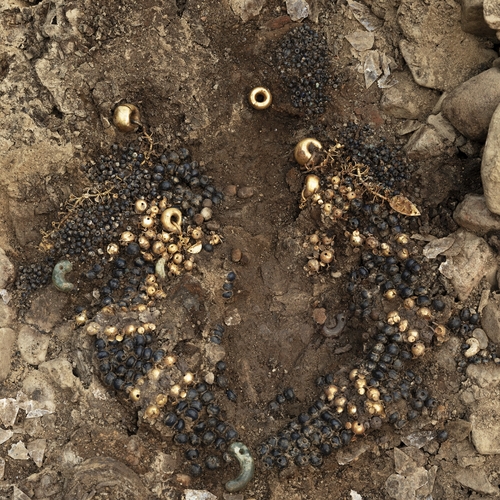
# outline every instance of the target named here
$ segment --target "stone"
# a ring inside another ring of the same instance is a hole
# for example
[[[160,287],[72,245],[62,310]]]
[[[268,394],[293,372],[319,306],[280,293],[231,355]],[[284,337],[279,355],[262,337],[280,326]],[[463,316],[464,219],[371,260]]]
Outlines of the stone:
[[[483,468],[462,468],[455,474],[455,480],[462,485],[475,491],[481,493],[492,495],[498,494],[499,490],[490,483]]]
[[[424,125],[415,132],[410,138],[404,148],[409,158],[416,160],[422,160],[445,155],[450,156],[455,155],[456,148],[443,138],[439,134],[431,125]]]
[[[242,253],[241,249],[237,248],[233,248],[231,251],[231,258],[232,262],[236,263],[240,262],[240,261],[242,257]]]
[[[398,44],[402,55],[409,67],[415,82],[422,86],[443,91],[451,90],[488,67],[497,56],[496,52],[487,48],[485,42],[473,35],[465,33],[460,29],[460,8],[449,9],[445,2],[427,2],[423,0],[402,0],[397,13],[397,20],[404,37]]]
[[[447,423],[445,428],[448,433],[449,437],[449,441],[453,441],[458,442],[462,441],[468,438],[470,434],[471,430],[471,423],[465,420],[457,419],[459,420],[452,420]]]
[[[312,312],[312,316],[315,323],[319,325],[323,325],[326,321],[327,317],[325,308],[314,308]]]
[[[491,231],[500,231],[500,216],[490,212],[486,204],[486,200],[484,195],[471,194],[467,194],[462,201],[456,208],[454,213],[453,218],[458,225],[480,236],[484,235]]]
[[[486,37],[495,37],[495,30],[489,27],[485,19],[483,12],[483,0],[462,0],[461,11],[461,27],[463,31],[479,36]]]
[[[27,444],[28,455],[29,455],[38,467],[42,467],[44,455],[47,444],[46,439],[35,439]]]
[[[5,472],[5,460],[2,458],[0,458],[0,480],[3,480]]]
[[[12,427],[16,420],[19,408],[19,406],[16,400],[12,398],[4,398],[0,400],[0,420],[4,426],[8,427]]]
[[[388,477],[385,483],[385,488],[389,496],[396,500],[421,499],[425,498],[432,493],[437,471],[437,466],[432,466],[429,471],[422,467],[411,467],[404,475],[400,474],[393,474]]]
[[[12,445],[8,452],[9,457],[10,457],[16,460],[28,460],[29,458],[28,451],[22,441],[20,441]]]
[[[451,123],[443,116],[441,112],[437,114],[432,114],[428,116],[427,120],[427,124],[433,127],[436,131],[440,137],[447,141],[451,144],[454,143],[457,138],[457,133],[455,129]]]
[[[370,448],[366,442],[353,442],[349,447],[344,449],[340,449],[337,453],[336,458],[339,465],[345,465],[352,462],[356,460]]]
[[[479,141],[484,141],[488,133],[488,128],[494,112],[500,103],[500,68],[490,68],[464,82],[449,93],[443,101],[442,106],[442,113],[458,131],[466,137],[472,140]]]
[[[499,385],[500,381],[500,366],[495,364],[470,364],[467,368],[467,374],[471,381],[477,385],[482,388],[491,388]]]
[[[0,327],[7,327],[11,326],[14,320],[15,320],[16,314],[14,310],[10,307],[2,300],[0,300]]]
[[[500,215],[500,121],[500,106],[498,106],[492,116],[489,127],[486,142],[484,148],[481,165],[481,176],[486,204],[489,210],[496,215]],[[495,70],[500,74],[500,69]]]
[[[27,495],[20,489],[16,486],[13,486],[13,493],[12,500],[31,500],[29,496]]]
[[[73,368],[70,362],[63,358],[57,358],[43,363],[39,365],[39,371],[42,373],[46,373],[55,384],[62,389],[72,389],[74,390],[80,386],[80,381],[73,373]]]
[[[232,184],[225,186],[225,187],[223,191],[225,196],[231,197],[236,195],[237,191],[237,186],[233,184]]]
[[[41,291],[33,301],[31,306],[25,317],[25,321],[30,324],[37,326],[41,331],[50,332],[63,315],[63,311],[67,305],[69,298],[67,294],[58,291],[53,287],[47,287]]]
[[[424,88],[416,84],[411,75],[407,72],[395,72],[392,77],[399,82],[392,87],[383,90],[380,105],[382,110],[387,114],[395,118],[408,119],[424,119],[432,110],[439,97],[439,93],[433,90]]]
[[[0,248],[0,289],[3,289],[13,280],[15,271],[14,266],[11,262],[2,248]]]
[[[483,13],[484,19],[487,24],[492,30],[499,31],[500,29],[500,5],[498,0],[484,0],[483,9]]]
[[[479,328],[476,328],[472,333],[472,337],[478,340],[479,344],[479,348],[482,350],[487,349],[489,341],[488,337],[483,329]]]
[[[483,329],[491,341],[496,344],[500,343],[500,298],[499,294],[492,294],[490,299],[482,311],[481,324]]]
[[[187,500],[217,500],[217,497],[211,493],[205,490],[196,490],[186,489],[188,490],[184,490],[184,499]]]
[[[39,404],[39,407],[42,407],[51,412],[54,412],[56,407],[55,403],[56,393],[47,376],[36,370],[27,375],[23,381],[22,387],[24,392]]]
[[[286,0],[286,6],[287,12],[290,17],[292,21],[298,21],[308,17],[310,12],[309,4],[304,0]]]
[[[448,250],[443,253],[446,257],[446,261],[440,265],[439,270],[452,284],[460,300],[466,300],[472,291],[485,276],[491,283],[495,280],[497,265],[494,252],[484,240],[474,234],[463,229],[460,229],[450,236],[455,237],[455,242]]]
[[[28,363],[36,366],[45,361],[50,339],[49,336],[40,333],[34,328],[24,324],[20,329],[18,337],[18,348],[21,354],[22,359]]]
[[[418,431],[417,432],[410,434],[406,436],[402,437],[402,440],[405,445],[413,447],[419,449],[421,448],[433,439],[434,439],[434,431]]]
[[[249,186],[245,186],[238,189],[237,194],[238,198],[242,199],[246,199],[252,197],[254,194],[254,188]]]
[[[8,440],[13,436],[13,431],[9,430],[1,429],[0,427],[0,444],[2,444]]]
[[[471,434],[472,442],[478,453],[486,455],[500,454],[500,430],[498,426],[498,422],[500,418],[500,402],[494,398],[482,398],[474,402],[471,408],[471,413],[470,417],[471,427]]]
[[[2,348],[0,351],[0,382],[4,382],[10,373],[12,353],[12,349],[16,340],[17,336],[16,332],[10,328],[0,328],[0,344]]]
[[[374,33],[370,32],[358,30],[346,36],[345,37],[352,46],[355,49],[359,51],[363,51],[372,49],[374,42]]]

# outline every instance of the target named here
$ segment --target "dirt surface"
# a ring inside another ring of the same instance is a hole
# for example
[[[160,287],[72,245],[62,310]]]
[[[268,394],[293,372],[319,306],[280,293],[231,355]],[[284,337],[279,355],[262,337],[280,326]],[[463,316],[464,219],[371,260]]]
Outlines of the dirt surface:
[[[215,209],[212,230],[223,237],[212,253],[200,253],[195,271],[172,280],[165,288],[168,297],[158,306],[162,316],[158,324],[177,331],[187,365],[201,381],[214,367],[196,353],[216,323],[226,323],[223,345],[230,389],[236,394],[236,402],[229,401],[222,390],[215,391],[225,418],[255,455],[257,447],[317,400],[323,391],[315,385],[318,377],[330,373],[346,374],[364,354],[363,323],[354,319],[339,338],[327,339],[321,332],[321,307],[329,319],[348,309],[350,299],[346,291],[349,273],[360,255],[350,250],[342,230],[333,229],[335,261],[325,272],[309,273],[304,269],[311,255],[303,243],[322,226],[311,207],[299,208],[305,174],[293,160],[293,148],[300,139],[311,136],[330,146],[343,139],[347,123],[372,127],[372,142],[398,151],[407,141],[396,133],[403,121],[384,114],[380,108],[381,90],[375,83],[367,90],[356,53],[344,36],[362,27],[343,2],[317,1],[318,22],[303,21],[325,38],[330,76],[324,113],[311,116],[292,105],[290,92],[280,77],[276,55],[280,41],[300,24],[291,22],[281,1],[269,0],[258,16],[243,24],[225,1],[124,1],[20,2],[9,0],[0,9],[0,107],[5,127],[0,132],[1,161],[0,243],[16,266],[44,261],[41,230],[49,232],[71,194],[78,198],[90,184],[80,167],[110,153],[113,143],[123,147],[132,142],[144,151],[150,146],[142,131],[123,135],[112,124],[112,111],[119,102],[135,103],[157,154],[185,147],[225,197]],[[224,483],[239,473],[234,460],[219,470],[188,480],[189,464],[169,434],[142,421],[131,403],[103,386],[92,351],[92,339],[74,326],[75,306],[90,307],[92,288],[79,277],[85,265],[75,271],[76,292],[63,297],[50,284],[26,296],[9,286],[19,318],[10,324],[15,331],[27,323],[36,325],[36,334],[49,339],[46,355],[31,363],[14,347],[10,372],[0,390],[1,398],[15,398],[18,391],[56,401],[53,414],[27,420],[21,412],[14,429],[24,441],[46,439],[44,465],[6,457],[13,441],[0,445],[6,465],[0,492],[3,498],[14,498],[13,484],[31,498],[180,498],[184,488],[205,489],[223,499]],[[402,432],[387,423],[378,431],[354,440],[353,450],[365,447],[358,458],[340,466],[334,453],[319,467],[268,469],[257,458],[255,477],[241,498],[348,499],[352,489],[367,499],[387,499],[386,480],[394,471],[394,448],[401,447]],[[413,174],[405,192],[423,213],[407,230],[443,237],[457,229],[450,214],[466,192],[481,192],[478,158],[460,154],[406,167]],[[431,349],[423,360],[412,362],[443,406],[439,412],[411,422],[412,430],[437,430],[469,414],[457,394],[465,375],[457,370],[452,347],[447,344]],[[399,1],[372,1],[372,10],[386,20],[376,35],[376,48],[395,59],[393,70],[408,71],[398,49],[402,35],[396,17]],[[439,466],[433,499],[484,498],[455,482],[452,460],[440,459],[436,442],[418,457],[424,467]],[[70,372],[54,395],[44,384],[42,361],[68,359]],[[273,106],[261,112],[250,107],[246,95],[257,85],[271,89]],[[290,386],[297,398],[273,413],[268,404]],[[458,3],[435,1],[437,11],[457,21]],[[222,299],[222,287],[230,270],[237,275],[232,299]],[[489,477],[499,461],[494,457],[486,464]],[[429,281],[434,284],[436,268],[428,265]],[[477,292],[466,305],[477,305]],[[235,248],[241,251],[242,259],[232,257]],[[455,55],[450,53],[448,64],[453,68]]]

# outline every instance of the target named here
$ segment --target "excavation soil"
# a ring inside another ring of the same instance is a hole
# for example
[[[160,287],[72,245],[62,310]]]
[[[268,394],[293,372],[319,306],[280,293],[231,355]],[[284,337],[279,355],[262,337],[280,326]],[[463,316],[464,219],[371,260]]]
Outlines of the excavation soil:
[[[308,257],[301,244],[316,229],[314,218],[299,210],[303,174],[292,157],[293,146],[303,137],[312,136],[327,144],[334,142],[346,122],[371,125],[377,135],[396,147],[404,142],[394,134],[399,121],[382,115],[379,106],[381,92],[376,84],[367,89],[344,35],[361,27],[354,18],[349,19],[333,1],[318,2],[319,24],[312,23],[328,40],[332,75],[338,83],[324,114],[311,120],[291,106],[289,91],[283,87],[273,61],[276,44],[294,26],[279,2],[269,0],[258,16],[243,24],[226,2],[180,1],[117,2],[76,0],[70,5],[45,1],[23,8],[16,2],[0,13],[5,49],[0,55],[0,76],[14,112],[3,119],[10,127],[10,151],[2,162],[3,179],[0,206],[1,243],[15,263],[40,260],[40,228],[49,228],[71,193],[78,196],[87,184],[78,166],[108,152],[113,142],[124,146],[141,135],[119,133],[111,124],[112,108],[122,100],[139,106],[145,128],[159,150],[187,147],[219,187],[227,190],[224,202],[214,211],[223,241],[211,255],[203,253],[194,276],[203,286],[201,322],[232,322],[223,341],[231,387],[238,397],[236,404],[219,395],[228,421],[234,424],[245,444],[254,448],[320,395],[314,381],[323,374],[349,368],[362,353],[362,331],[348,327],[339,339],[325,339],[312,311],[324,307],[329,318],[346,309],[345,278],[352,261],[339,245],[335,278],[328,271],[309,276],[303,269]],[[15,484],[35,498],[146,498],[145,488],[162,498],[180,498],[186,483],[182,475],[187,469],[182,453],[138,421],[131,407],[101,389],[102,396],[84,404],[70,389],[57,394],[57,411],[43,424],[48,445],[44,466],[39,469],[32,461],[8,460],[3,485]],[[319,469],[293,467],[281,472],[257,465],[255,478],[243,498],[349,498],[351,489],[372,500],[388,498],[383,485],[394,469],[392,448],[399,445],[401,434],[388,426],[354,444],[366,443],[367,450],[357,460],[341,466],[334,455]],[[479,160],[454,158],[423,164],[412,180],[419,189],[407,193],[425,214],[421,223],[441,237],[456,229],[450,213],[465,192],[480,191]],[[456,371],[433,366],[436,354],[430,354],[418,370],[428,374],[434,393],[447,407],[440,426],[449,416],[467,418],[457,396],[459,381]],[[77,359],[88,345],[76,332],[56,336],[57,325],[51,334],[47,358],[64,357],[73,362],[74,372],[88,388],[93,366]],[[222,498],[225,482],[239,473],[235,462],[219,471],[191,481],[191,488],[208,490]],[[12,372],[1,389],[1,397],[13,397],[34,367],[26,364],[16,352],[13,358]],[[252,110],[247,101],[248,92],[259,84],[271,89],[274,104],[265,111]],[[286,387],[293,387],[298,400],[271,415],[267,404]],[[468,498],[466,491],[450,486],[443,470],[435,498]],[[222,300],[222,285],[229,270],[238,273],[233,300]],[[77,299],[71,296],[61,309],[56,325],[73,317]],[[67,465],[71,452],[89,464],[72,478]],[[388,48],[397,46],[399,31],[395,21],[386,26]],[[232,194],[228,186],[251,187],[254,195],[247,198]],[[234,263],[231,257],[233,249],[241,249],[242,259]],[[123,463],[139,476],[127,479]],[[435,456],[426,452],[424,463],[433,466]],[[0,448],[4,457],[12,443],[6,442]],[[403,59],[395,60],[403,70]]]

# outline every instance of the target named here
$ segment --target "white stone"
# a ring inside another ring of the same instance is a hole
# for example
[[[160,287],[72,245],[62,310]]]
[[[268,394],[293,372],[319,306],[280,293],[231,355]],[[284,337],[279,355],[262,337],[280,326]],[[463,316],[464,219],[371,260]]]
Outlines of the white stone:
[[[10,457],[17,460],[28,460],[29,458],[28,451],[22,441],[20,441],[12,445],[8,452],[9,457]]]
[[[266,1],[267,0],[230,0],[230,5],[234,13],[240,17],[244,23],[245,22],[259,14]]]
[[[18,342],[18,348],[24,361],[32,365],[36,366],[45,361],[50,339],[48,335],[42,334],[32,327],[24,324],[19,331]]]
[[[63,389],[75,389],[75,387],[79,387],[80,383],[79,379],[73,374],[73,369],[71,363],[67,360],[63,358],[57,358],[43,363],[39,365],[40,372],[45,373],[49,376],[56,385]]]
[[[217,497],[211,493],[205,490],[196,490],[186,489],[188,490],[184,490],[184,499],[187,500],[217,500]]]
[[[4,250],[0,247],[0,289],[5,289],[7,284],[13,280],[14,274],[14,267],[13,265],[6,255]]]
[[[290,17],[292,21],[298,21],[305,18],[309,16],[310,12],[309,5],[305,0],[286,0],[286,4],[287,12]]]
[[[486,204],[489,210],[495,214],[500,215],[500,104],[494,112],[490,122],[486,141],[482,158],[481,169],[481,175]]]
[[[0,444],[2,444],[8,440],[13,436],[13,431],[9,430],[1,429],[0,427]]]
[[[0,382],[4,382],[8,376],[10,372],[11,365],[12,349],[14,345],[17,335],[15,331],[10,328],[0,328],[0,344],[1,348],[0,353]]]
[[[28,443],[27,448],[29,455],[38,467],[41,467],[43,463],[44,455],[47,443],[46,439],[37,439]]]

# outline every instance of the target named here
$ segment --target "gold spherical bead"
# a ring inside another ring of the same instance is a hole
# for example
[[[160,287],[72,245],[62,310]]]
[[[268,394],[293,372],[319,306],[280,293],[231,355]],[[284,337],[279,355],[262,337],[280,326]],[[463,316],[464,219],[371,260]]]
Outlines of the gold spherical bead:
[[[351,428],[352,432],[356,435],[361,435],[365,433],[365,427],[362,423],[355,421],[354,423],[353,421]]]
[[[159,416],[160,412],[160,411],[157,405],[152,404],[147,407],[144,412],[144,418],[149,419],[155,419]]]
[[[267,88],[263,87],[257,87],[252,89],[248,97],[250,105],[255,109],[260,110],[267,109],[271,105],[272,101],[272,94]]]
[[[112,243],[107,246],[107,253],[111,256],[117,255],[119,252],[119,248],[117,244],[113,243]]]
[[[147,202],[146,201],[142,199],[137,199],[134,206],[136,214],[141,214],[147,210],[148,206]]]
[[[154,225],[154,220],[150,215],[146,215],[142,217],[141,222],[141,226],[146,229],[149,229],[153,227]]]
[[[299,142],[296,146],[294,150],[294,157],[299,165],[304,166],[310,162],[313,158],[315,150],[322,150],[322,146],[320,142],[312,138],[305,138]]]
[[[129,396],[132,401],[139,401],[141,395],[141,391],[137,388],[134,388],[130,391]]]
[[[412,355],[415,357],[419,357],[423,355],[425,352],[425,345],[421,342],[416,342],[411,348]]]
[[[325,250],[321,252],[320,257],[320,261],[325,264],[328,264],[332,262],[334,255],[333,251],[331,250]]]
[[[140,111],[134,104],[125,103],[116,107],[113,114],[113,122],[116,127],[122,132],[135,132],[141,126],[140,119]]]
[[[313,174],[306,175],[305,184],[302,192],[302,196],[306,199],[310,197],[319,190],[320,186],[320,179],[317,175]]]

